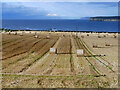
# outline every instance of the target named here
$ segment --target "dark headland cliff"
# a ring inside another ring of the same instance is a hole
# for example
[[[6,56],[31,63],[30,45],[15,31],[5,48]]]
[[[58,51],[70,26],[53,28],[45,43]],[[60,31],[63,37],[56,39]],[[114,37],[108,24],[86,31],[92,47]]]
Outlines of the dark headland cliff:
[[[101,16],[99,17],[90,17],[90,21],[120,21],[120,16]]]

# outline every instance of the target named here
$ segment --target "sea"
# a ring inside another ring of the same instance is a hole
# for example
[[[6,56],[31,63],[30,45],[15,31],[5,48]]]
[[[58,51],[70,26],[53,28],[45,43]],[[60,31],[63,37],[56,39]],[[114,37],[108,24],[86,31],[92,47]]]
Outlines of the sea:
[[[100,32],[119,32],[118,27],[118,23],[119,25],[118,21],[92,21],[88,20],[74,19],[48,19],[50,20],[46,19],[44,20],[2,20],[2,28],[14,30],[36,30],[49,31],[53,31],[51,30],[56,31],[85,31]]]

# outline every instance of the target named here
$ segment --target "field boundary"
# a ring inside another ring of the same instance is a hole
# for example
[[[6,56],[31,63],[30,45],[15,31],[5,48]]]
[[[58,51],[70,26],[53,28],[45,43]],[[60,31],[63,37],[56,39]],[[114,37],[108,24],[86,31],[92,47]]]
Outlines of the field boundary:
[[[34,74],[30,74],[16,73],[0,73],[0,75],[5,76],[19,76],[17,77],[22,76],[24,76],[27,77],[25,76],[32,77],[36,76],[41,77],[79,77],[84,76],[97,77],[97,75],[74,75],[76,76],[72,75],[48,75]],[[104,78],[104,75],[99,75],[102,77],[103,76]]]

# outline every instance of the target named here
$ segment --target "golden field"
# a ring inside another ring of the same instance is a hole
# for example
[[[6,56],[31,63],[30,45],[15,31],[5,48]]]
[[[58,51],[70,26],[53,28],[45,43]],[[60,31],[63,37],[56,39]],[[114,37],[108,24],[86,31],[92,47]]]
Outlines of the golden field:
[[[15,33],[14,32],[8,33],[9,32],[3,33],[2,34],[2,73],[1,71],[2,77],[2,87],[5,88],[118,88],[118,37],[118,33],[88,33],[78,32],[77,34],[74,32],[51,32],[37,31],[33,31],[29,32],[29,31],[24,32],[18,31],[16,35],[14,35]],[[84,53],[82,56],[77,56],[77,50],[79,49],[83,49]],[[50,48],[56,48],[57,52],[58,53],[50,53]],[[93,47],[94,43],[97,47],[95,48]],[[33,36],[37,34],[37,37]],[[106,43],[108,44],[110,45],[106,45]]]

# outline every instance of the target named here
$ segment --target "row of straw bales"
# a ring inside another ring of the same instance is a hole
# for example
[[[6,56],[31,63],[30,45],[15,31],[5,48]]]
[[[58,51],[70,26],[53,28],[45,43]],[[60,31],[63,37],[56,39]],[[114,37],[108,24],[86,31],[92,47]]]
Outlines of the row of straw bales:
[[[84,50],[82,49],[77,49],[77,51],[76,52],[78,57],[83,56],[84,56]],[[57,54],[57,49],[55,48],[50,48],[49,52],[51,53],[49,54]]]
[[[93,44],[93,48],[98,48],[99,47],[98,44],[94,43]],[[105,42],[105,46],[110,46],[112,45],[108,42]]]
[[[21,36],[25,35],[26,32],[7,32],[9,36],[10,35],[20,35]],[[27,32],[27,33],[35,35],[34,36],[34,38],[39,38],[39,34],[38,36],[37,32]],[[46,37],[46,39],[50,39],[49,33]]]
[[[96,34],[98,38],[102,38],[110,36],[110,37],[117,38],[118,37],[118,33],[87,33],[83,32],[85,33],[81,32],[70,32],[72,33],[68,32],[66,32],[62,35],[64,36],[71,35],[75,35],[76,36],[77,34],[77,37],[81,36],[83,38],[86,36],[90,37],[88,36],[94,36],[95,35],[96,37]],[[7,32],[9,35],[11,34],[15,35],[20,34],[20,36],[23,36],[24,33],[27,33],[36,35],[37,33],[41,33],[41,31],[21,31],[23,32],[20,31],[16,32],[18,31],[10,32],[11,31]],[[58,32],[54,32],[56,33],[57,36],[58,34]],[[52,32],[47,33],[50,35],[51,33]],[[5,33],[4,31],[3,33]],[[44,33],[43,31],[42,33]],[[62,33],[62,32],[61,31],[61,33]],[[36,37],[36,36],[35,35],[35,37]]]
[[[77,34],[78,38],[80,36],[98,36],[98,38],[107,37],[112,37],[117,38],[118,34],[119,33],[96,33],[98,32],[94,33],[90,32],[89,33],[85,32],[71,32],[71,34],[76,36]]]
[[[104,38],[109,36],[106,35],[99,35],[96,37],[100,38]],[[82,39],[83,38],[86,36],[89,37],[91,35],[88,34],[86,35],[80,35]],[[119,36],[115,35],[114,35],[110,36],[110,37],[117,38]],[[79,36],[78,35],[78,37],[79,37]]]

